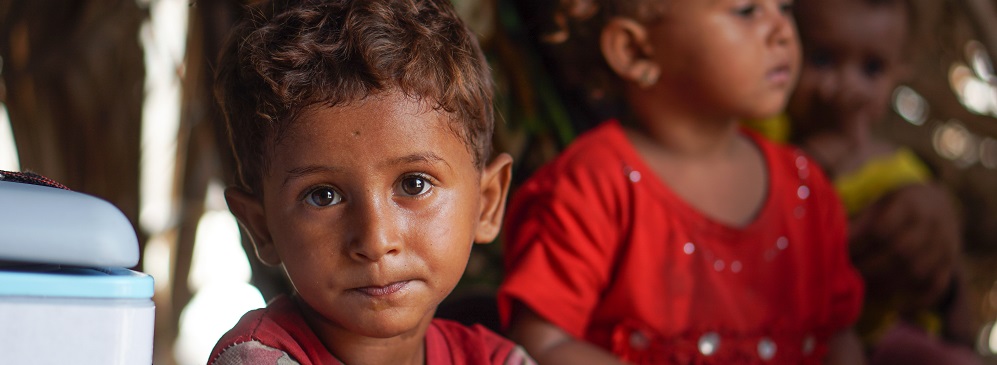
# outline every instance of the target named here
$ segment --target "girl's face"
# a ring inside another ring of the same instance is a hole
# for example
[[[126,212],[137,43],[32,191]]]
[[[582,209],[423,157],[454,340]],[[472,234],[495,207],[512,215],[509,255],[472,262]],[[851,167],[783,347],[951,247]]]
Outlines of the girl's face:
[[[654,50],[652,56],[661,68],[659,83],[681,102],[718,118],[757,119],[768,117],[781,111],[794,85],[799,72],[800,54],[795,26],[791,13],[792,0],[671,0],[662,20],[648,24],[650,42]]]

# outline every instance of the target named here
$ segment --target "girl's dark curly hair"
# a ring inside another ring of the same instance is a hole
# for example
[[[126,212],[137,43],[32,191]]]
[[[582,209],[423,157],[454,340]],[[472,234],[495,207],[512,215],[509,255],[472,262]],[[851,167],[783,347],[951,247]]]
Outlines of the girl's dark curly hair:
[[[602,55],[599,37],[606,23],[614,17],[626,17],[645,23],[655,22],[666,13],[670,0],[513,0],[517,10],[542,57],[547,70],[553,75],[558,87],[572,108],[582,108],[581,115],[594,120],[583,121],[583,124],[594,124],[611,117],[623,117],[627,112],[627,106],[622,97],[622,81],[607,65]]]
[[[477,166],[481,168],[489,157],[494,122],[490,71],[475,37],[461,21],[448,0],[276,0],[251,7],[234,30],[220,56],[216,73],[215,94],[225,116],[230,144],[237,159],[239,182],[248,192],[259,193],[263,175],[268,171],[270,151],[301,113],[313,106],[341,106],[387,90],[398,90],[451,115],[451,130],[466,143]]]

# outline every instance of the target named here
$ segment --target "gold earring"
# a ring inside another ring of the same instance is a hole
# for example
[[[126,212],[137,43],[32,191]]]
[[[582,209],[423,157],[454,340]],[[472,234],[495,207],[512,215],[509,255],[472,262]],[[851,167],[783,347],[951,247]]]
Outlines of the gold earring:
[[[642,88],[646,89],[651,87],[651,86],[655,85],[658,80],[658,74],[650,69],[645,69],[641,75],[638,81],[638,85]]]

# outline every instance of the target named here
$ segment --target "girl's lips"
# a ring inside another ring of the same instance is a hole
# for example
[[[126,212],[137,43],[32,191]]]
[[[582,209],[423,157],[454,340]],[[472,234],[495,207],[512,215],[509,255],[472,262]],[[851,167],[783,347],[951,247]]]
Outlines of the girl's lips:
[[[790,67],[785,65],[777,67],[768,73],[767,77],[771,81],[775,83],[780,84],[788,83],[790,80]]]
[[[370,286],[352,289],[370,297],[379,297],[388,296],[398,292],[405,288],[409,284],[409,280],[392,283],[384,286]]]

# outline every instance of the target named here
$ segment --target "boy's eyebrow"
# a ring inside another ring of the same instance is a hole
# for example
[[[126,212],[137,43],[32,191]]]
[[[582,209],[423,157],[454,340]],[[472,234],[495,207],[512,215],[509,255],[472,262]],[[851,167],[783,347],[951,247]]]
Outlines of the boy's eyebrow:
[[[408,155],[393,159],[387,162],[387,165],[398,166],[416,163],[433,164],[441,162],[448,169],[452,171],[453,167],[445,160],[431,151],[426,151],[409,154]]]
[[[448,162],[431,151],[415,153],[389,160],[386,164],[394,166],[415,163],[430,163],[441,162],[452,169]],[[294,179],[305,175],[322,172],[335,172],[342,171],[342,168],[328,166],[310,165],[287,170],[287,175],[282,183],[282,186],[287,185],[288,182]]]
[[[302,176],[319,172],[332,172],[341,171],[340,168],[325,166],[312,165],[308,166],[294,168],[287,171],[287,175],[281,185],[284,186],[291,180]]]
[[[436,162],[442,162],[449,167],[451,166],[445,160],[434,153],[430,151],[425,151],[411,154],[394,159],[388,162],[389,165],[400,165],[421,162],[431,163]]]

